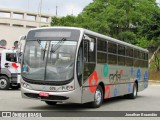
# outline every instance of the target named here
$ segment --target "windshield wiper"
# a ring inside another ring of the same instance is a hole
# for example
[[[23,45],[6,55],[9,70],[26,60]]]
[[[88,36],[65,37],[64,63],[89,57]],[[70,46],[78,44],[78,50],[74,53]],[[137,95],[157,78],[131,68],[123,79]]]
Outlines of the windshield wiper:
[[[67,38],[63,38],[59,41],[58,42],[56,45],[53,46],[52,44],[51,51],[49,51],[53,53],[58,49],[63,45],[61,43],[67,40],[65,39]]]
[[[43,61],[45,56],[47,45],[47,41],[44,48],[43,47],[41,44],[41,42],[38,38],[36,41],[37,41],[44,53],[43,54]]]

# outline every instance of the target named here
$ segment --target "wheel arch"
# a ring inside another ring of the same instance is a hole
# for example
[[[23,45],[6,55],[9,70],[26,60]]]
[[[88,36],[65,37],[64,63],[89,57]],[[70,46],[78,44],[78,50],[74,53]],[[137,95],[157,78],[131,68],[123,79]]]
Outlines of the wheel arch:
[[[134,83],[136,83],[137,87],[137,92],[138,90],[138,79],[137,81],[136,79]]]
[[[103,91],[103,98],[104,100],[105,92],[105,86],[103,82],[100,82],[97,87],[100,86],[101,86],[101,87]]]

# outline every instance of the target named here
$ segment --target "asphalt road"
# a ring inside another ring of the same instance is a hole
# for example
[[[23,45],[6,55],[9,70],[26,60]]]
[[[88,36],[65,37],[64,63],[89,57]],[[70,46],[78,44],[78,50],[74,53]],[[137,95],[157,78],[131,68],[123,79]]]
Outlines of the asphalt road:
[[[134,100],[123,98],[125,97],[119,97],[107,100],[105,100],[103,104],[100,108],[94,109],[92,107],[92,109],[82,105],[74,104],[59,104],[55,106],[49,106],[43,102],[38,100],[24,99],[21,98],[21,94],[20,90],[12,90],[0,91],[0,111],[160,111],[160,85],[150,85],[147,89],[143,91],[138,93],[138,97]]]
[[[74,110],[81,111],[79,110],[86,111],[160,111],[160,85],[150,85],[147,89],[138,93],[138,97],[134,100],[130,99],[127,99],[123,97],[119,97],[107,100],[105,100],[103,104],[100,108],[96,109],[86,107],[86,106],[75,104],[59,104],[55,106],[50,106],[43,102],[43,101],[28,99],[22,99],[20,90],[12,90],[0,91],[0,111],[45,111],[57,111],[63,110],[63,111],[67,110],[76,111]]]

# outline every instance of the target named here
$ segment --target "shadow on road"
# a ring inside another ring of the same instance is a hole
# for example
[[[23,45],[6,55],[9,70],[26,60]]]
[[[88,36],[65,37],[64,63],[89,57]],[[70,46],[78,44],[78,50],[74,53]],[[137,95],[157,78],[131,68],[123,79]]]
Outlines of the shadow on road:
[[[79,111],[92,110],[96,110],[96,111],[100,109],[101,108],[94,109],[96,108],[92,108],[88,105],[90,104],[73,104],[63,103],[59,103],[55,105],[52,105],[54,106],[48,105],[46,104],[46,105],[29,107],[28,109],[34,110],[37,109],[35,110],[46,111],[56,111],[54,110],[59,111]],[[128,99],[122,96],[119,97],[117,97],[104,100],[104,101],[101,107],[114,104],[120,102],[125,101],[129,101],[134,99]],[[145,97],[143,96],[138,96],[137,99]],[[42,103],[43,104],[44,104],[46,103],[43,103],[43,100]]]
[[[16,91],[20,91],[20,89],[14,89],[10,88],[7,90],[0,90],[1,91],[7,92]]]

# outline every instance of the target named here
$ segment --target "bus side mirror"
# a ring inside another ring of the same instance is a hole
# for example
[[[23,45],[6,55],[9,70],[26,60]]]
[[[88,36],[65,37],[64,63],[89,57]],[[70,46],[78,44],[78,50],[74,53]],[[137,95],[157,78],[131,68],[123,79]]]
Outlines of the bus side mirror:
[[[86,35],[84,35],[84,40],[89,41],[89,52],[93,52],[94,50],[94,43],[90,37]]]
[[[26,38],[26,36],[20,36],[20,41],[23,40],[27,39]]]
[[[94,51],[94,42],[90,42],[89,45],[89,51],[92,52]]]

